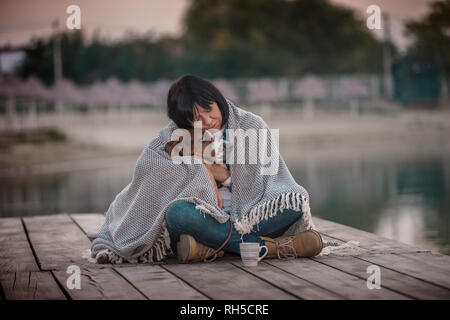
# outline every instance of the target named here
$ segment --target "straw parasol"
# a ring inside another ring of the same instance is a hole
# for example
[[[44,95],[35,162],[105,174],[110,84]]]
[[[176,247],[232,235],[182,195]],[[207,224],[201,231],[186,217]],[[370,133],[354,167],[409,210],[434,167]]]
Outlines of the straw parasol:
[[[294,97],[302,99],[310,99],[325,98],[327,95],[327,89],[326,84],[322,80],[317,77],[313,75],[307,75],[302,79],[294,84],[292,94]]]
[[[273,102],[279,100],[279,95],[277,87],[273,80],[267,79],[262,79],[258,81],[251,81],[249,84],[248,101],[253,103],[256,102]]]

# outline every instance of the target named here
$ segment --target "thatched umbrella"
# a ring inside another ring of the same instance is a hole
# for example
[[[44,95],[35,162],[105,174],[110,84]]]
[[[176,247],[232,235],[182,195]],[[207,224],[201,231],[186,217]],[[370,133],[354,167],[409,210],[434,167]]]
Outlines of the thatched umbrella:
[[[42,83],[42,82],[35,77],[29,77],[26,81],[21,84],[17,89],[16,95],[20,97],[26,98],[29,102],[28,115],[28,122],[31,127],[37,126],[37,102],[40,100],[50,100],[51,96],[50,92]]]
[[[83,95],[80,89],[77,87],[70,81],[66,79],[61,79],[63,80],[57,82],[50,90],[50,94],[51,100],[55,101],[58,114],[62,114],[64,107],[64,103],[75,103],[79,104],[83,103],[84,99]]]
[[[103,85],[104,92],[107,94],[106,100],[108,105],[111,107],[118,105],[119,107],[127,103],[127,95],[126,88],[123,83],[119,82],[119,80],[118,79],[114,77],[110,77]]]
[[[84,102],[88,104],[91,108],[100,104],[108,102],[110,98],[108,93],[104,88],[104,84],[101,82],[97,82],[89,86],[84,89]]]
[[[302,99],[316,99],[325,98],[327,95],[327,88],[325,82],[313,75],[307,75],[302,79],[294,84],[292,94],[294,97]]]
[[[165,107],[167,103],[167,99],[168,91],[171,85],[171,82],[165,79],[162,79],[152,83],[149,87],[150,87],[150,90],[154,97],[154,104],[160,106],[162,110],[166,108]]]
[[[5,128],[14,130],[14,129],[18,128],[19,123],[17,118],[16,107],[16,97],[20,86],[22,82],[18,77],[14,76],[8,76],[0,81],[0,96],[6,97],[6,124]]]
[[[333,87],[332,93],[333,97],[342,99],[343,98],[360,98],[369,96],[370,92],[368,85],[362,79],[353,77],[347,77],[345,78],[338,79]]]
[[[69,80],[63,79],[55,84],[50,91],[50,95],[53,101],[61,101],[69,103],[82,103],[84,100],[82,93],[79,88],[75,85]]]
[[[16,95],[21,97],[38,99],[47,100],[51,98],[50,92],[48,88],[44,86],[40,80],[33,76],[30,76],[26,81],[21,83],[17,88]]]
[[[102,106],[106,106],[108,108],[118,105],[119,107],[125,103],[126,99],[125,91],[123,85],[115,78],[110,78],[105,82],[97,82],[90,86],[85,89],[84,102],[91,108]]]
[[[301,99],[305,100],[305,106],[303,110],[303,116],[307,119],[311,119],[314,115],[314,107],[315,109],[314,100],[324,98],[327,96],[327,89],[326,85],[322,80],[317,77],[313,75],[307,75],[301,80],[294,84],[293,92],[293,96]]]
[[[280,97],[277,85],[273,80],[269,79],[262,79],[260,80],[255,80],[248,83],[249,88],[248,92],[247,99],[250,103],[258,103],[261,114],[262,117],[268,120],[272,117],[272,110],[274,105],[278,103]]]
[[[233,101],[237,100],[238,98],[238,96],[235,90],[229,82],[223,79],[217,79],[211,82],[218,88],[218,89],[222,94],[225,97]]]
[[[22,84],[22,80],[16,76],[8,76],[1,79],[0,80],[0,96],[8,97],[11,96],[17,96],[18,91],[19,93],[19,88]]]
[[[247,98],[248,101],[253,103],[257,102],[261,103],[268,102],[276,102],[279,100],[279,96],[278,89],[276,85],[273,80],[267,79],[262,79],[258,81],[251,81],[249,84],[249,90]]]
[[[151,86],[146,86],[139,82],[135,81],[131,81],[125,88],[126,95],[126,99],[129,105],[150,105],[156,103],[156,98],[152,91]]]
[[[350,116],[358,116],[360,112],[360,98],[364,98],[369,97],[370,91],[368,85],[361,78],[351,77],[344,78],[338,79],[332,91],[334,97],[338,99],[343,99],[349,101],[349,112]]]

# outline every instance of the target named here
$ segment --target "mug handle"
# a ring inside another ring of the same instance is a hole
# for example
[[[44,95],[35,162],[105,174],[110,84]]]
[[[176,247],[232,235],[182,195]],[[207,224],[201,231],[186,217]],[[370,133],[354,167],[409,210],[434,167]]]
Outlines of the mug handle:
[[[263,256],[258,258],[258,262],[262,260],[267,254],[268,252],[268,248],[264,245],[260,246],[260,248],[259,253],[263,247],[264,248],[266,249],[264,254]]]

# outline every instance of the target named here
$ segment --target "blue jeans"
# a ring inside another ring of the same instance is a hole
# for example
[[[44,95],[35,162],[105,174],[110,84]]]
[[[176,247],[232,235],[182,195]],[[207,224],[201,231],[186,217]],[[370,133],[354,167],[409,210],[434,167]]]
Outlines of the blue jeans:
[[[230,228],[230,220],[225,223],[220,223],[212,217],[195,208],[196,205],[185,201],[175,201],[169,207],[166,213],[166,222],[170,237],[172,250],[176,255],[176,245],[181,234],[188,234],[194,237],[200,243],[208,247],[215,249],[219,248],[227,238]],[[303,215],[302,211],[295,211],[291,209],[284,209],[281,213],[279,209],[276,215],[266,220],[261,221],[258,225],[254,226],[253,231],[242,236],[242,242],[257,242],[261,245],[266,244],[259,236],[264,236],[272,238],[280,236],[294,223]],[[223,249],[226,252],[231,253],[240,254],[239,244],[241,241],[241,235],[237,232],[233,225],[231,238]],[[279,204],[281,203],[281,198]]]

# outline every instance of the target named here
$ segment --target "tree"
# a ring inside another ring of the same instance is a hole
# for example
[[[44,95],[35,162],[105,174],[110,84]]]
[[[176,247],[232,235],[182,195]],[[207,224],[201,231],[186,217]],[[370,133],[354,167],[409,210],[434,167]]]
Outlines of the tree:
[[[141,36],[131,34],[113,43],[105,41],[96,36],[88,42],[81,31],[63,32],[61,40],[63,68],[63,76],[79,84],[88,84],[114,76],[122,81],[138,80],[150,81],[162,78],[175,78],[182,74],[193,73],[208,78],[224,77],[297,76],[310,72],[317,73],[344,73],[363,72],[378,73],[382,71],[382,44],[367,30],[365,21],[357,17],[353,11],[335,5],[326,0],[191,0],[183,18],[184,32],[179,38],[164,37],[158,39],[149,33]],[[34,74],[50,85],[53,81],[52,38],[35,40],[25,48],[26,57],[20,73],[25,77]]]
[[[79,84],[88,84],[98,81],[105,80],[113,76],[125,82],[132,80],[150,81],[165,77],[176,77],[176,72],[173,59],[176,55],[173,50],[178,46],[178,40],[169,38],[154,39],[151,34],[140,36],[128,34],[124,39],[109,44],[95,35],[92,40],[88,42],[81,31],[62,32],[61,39],[63,70],[63,76]],[[46,39],[36,39],[25,48],[25,59],[19,71],[23,78],[35,74],[48,85],[53,84],[53,37]]]
[[[211,67],[232,76],[247,75],[251,76],[266,75],[296,75],[308,72],[324,73],[335,72],[380,72],[382,68],[381,58],[382,46],[367,29],[365,23],[357,18],[351,10],[336,6],[325,0],[290,0],[190,0],[190,4],[183,19],[186,31],[183,37],[186,48],[206,58],[204,60],[215,64]]]
[[[406,27],[408,34],[414,38],[414,42],[408,49],[408,55],[431,60],[436,62],[443,74],[442,78],[445,82],[447,89],[450,78],[450,0],[441,0],[429,3],[430,11],[423,19],[415,21],[412,20],[406,23]]]

